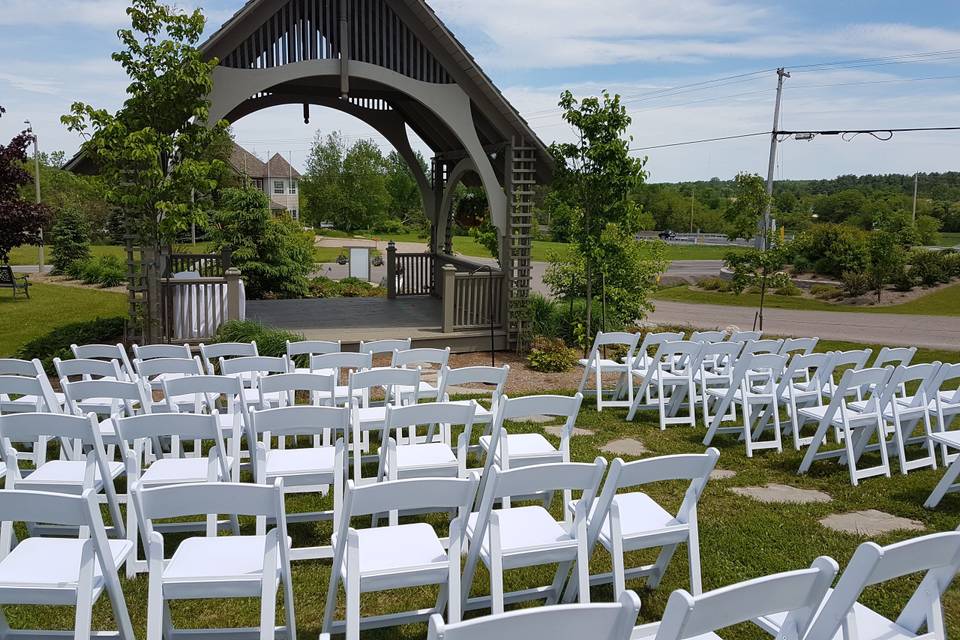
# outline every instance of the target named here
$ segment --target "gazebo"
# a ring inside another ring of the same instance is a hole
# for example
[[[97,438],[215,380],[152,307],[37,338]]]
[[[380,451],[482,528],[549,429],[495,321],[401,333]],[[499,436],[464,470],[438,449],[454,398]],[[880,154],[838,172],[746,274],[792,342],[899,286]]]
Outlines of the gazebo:
[[[429,254],[389,253],[388,284],[391,296],[430,295],[441,298],[452,317],[444,319],[445,330],[464,330],[487,325],[491,315],[513,341],[522,334],[530,288],[534,185],[550,180],[553,160],[542,142],[424,0],[251,0],[201,47],[204,54],[220,61],[213,78],[211,120],[236,121],[249,114],[277,105],[302,104],[306,122],[314,105],[347,112],[377,130],[407,161],[417,181],[432,229]],[[493,224],[499,231],[502,270],[477,271],[482,266],[452,256],[452,199],[458,183],[482,185],[487,195]],[[433,156],[428,173],[417,162],[407,134],[407,126],[431,149]],[[494,278],[493,309],[487,308],[489,279]]]

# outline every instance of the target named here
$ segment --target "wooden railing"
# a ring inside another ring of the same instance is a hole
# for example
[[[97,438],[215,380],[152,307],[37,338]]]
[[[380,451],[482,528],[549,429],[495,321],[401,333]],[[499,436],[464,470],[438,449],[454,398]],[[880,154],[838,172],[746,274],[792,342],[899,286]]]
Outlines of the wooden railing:
[[[221,326],[228,321],[243,319],[245,303],[239,270],[230,267],[222,277],[178,278],[164,278],[160,281],[163,304],[163,315],[162,324],[165,337],[168,342],[202,341],[213,338]]]
[[[400,254],[388,248],[388,272],[387,276],[389,297],[434,295],[436,289],[434,256],[428,253],[410,254]]]
[[[178,273],[189,272],[194,272],[205,278],[223,278],[232,265],[232,254],[228,251],[215,254],[201,254],[165,253],[165,266],[163,274],[163,278],[169,278]]]
[[[502,313],[503,309],[504,273],[495,270],[476,272],[454,272],[452,290],[452,331],[469,330],[493,326],[500,327],[503,323]]]

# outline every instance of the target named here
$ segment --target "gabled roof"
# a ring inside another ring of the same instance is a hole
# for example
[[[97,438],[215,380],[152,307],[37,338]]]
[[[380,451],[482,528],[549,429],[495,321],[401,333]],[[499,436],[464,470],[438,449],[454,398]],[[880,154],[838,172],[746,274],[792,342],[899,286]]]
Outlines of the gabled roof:
[[[279,152],[269,159],[269,165],[239,145],[234,143],[229,161],[234,170],[240,175],[258,179],[277,178],[291,178],[295,180],[301,179],[301,175]]]

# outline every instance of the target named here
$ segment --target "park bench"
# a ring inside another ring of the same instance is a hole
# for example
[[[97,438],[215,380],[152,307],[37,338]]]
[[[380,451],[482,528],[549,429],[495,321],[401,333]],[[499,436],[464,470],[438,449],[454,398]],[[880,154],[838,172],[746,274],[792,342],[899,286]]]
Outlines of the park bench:
[[[29,300],[29,288],[30,284],[26,275],[18,275],[14,273],[11,266],[7,265],[0,265],[0,288],[9,288],[13,290],[14,299],[17,297],[18,290],[23,292]]]

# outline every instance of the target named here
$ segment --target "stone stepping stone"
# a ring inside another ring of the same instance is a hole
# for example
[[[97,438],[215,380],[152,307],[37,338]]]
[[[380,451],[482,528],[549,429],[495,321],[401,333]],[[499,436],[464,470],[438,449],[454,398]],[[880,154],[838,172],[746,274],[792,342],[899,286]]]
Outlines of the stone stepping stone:
[[[796,487],[778,484],[768,484],[763,487],[738,487],[731,489],[734,493],[765,503],[778,503],[801,504],[830,502],[832,498],[827,494],[818,490],[801,489]]]
[[[866,536],[874,536],[889,532],[902,530],[911,531],[921,531],[926,529],[922,522],[896,516],[876,510],[869,510],[839,514],[832,514],[820,520],[820,524],[834,531]]]
[[[541,424],[546,424],[559,421],[560,418],[556,416],[540,415],[533,415],[525,418],[523,421],[532,423]]]
[[[725,480],[730,479],[736,476],[736,472],[731,470],[719,469],[714,469],[709,475],[710,480]]]
[[[628,456],[639,457],[649,453],[649,451],[642,442],[634,439],[619,439],[608,443],[602,448],[602,452],[617,455],[624,455]]]
[[[554,426],[549,426],[544,429],[547,433],[556,437],[561,437],[562,425],[556,425]],[[596,434],[591,430],[574,427],[572,435],[577,436],[592,436]]]
[[[451,396],[462,395],[487,395],[484,390],[480,389],[451,385],[446,388],[446,393]],[[435,382],[434,380],[429,382]]]

